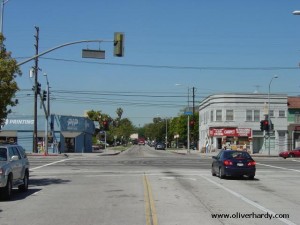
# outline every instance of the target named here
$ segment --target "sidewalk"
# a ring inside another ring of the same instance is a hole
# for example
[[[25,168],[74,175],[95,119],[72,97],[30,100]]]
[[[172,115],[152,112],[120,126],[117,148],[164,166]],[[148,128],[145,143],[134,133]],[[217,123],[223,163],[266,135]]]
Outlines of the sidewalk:
[[[121,151],[117,150],[108,149],[104,149],[96,152],[86,153],[60,153],[62,154],[54,153],[45,154],[43,153],[27,153],[27,156],[30,157],[61,157],[65,158],[70,157],[75,157],[86,156],[84,157],[91,156],[111,156],[120,154]]]
[[[197,155],[201,157],[212,158],[210,157],[218,155],[219,151],[215,152],[204,153],[200,153],[198,150],[194,150],[190,149],[189,153],[187,149],[173,149],[169,148],[171,149],[167,149],[167,151],[178,154],[187,155]],[[258,154],[250,154],[252,158],[253,157],[279,157],[278,155],[274,155],[262,154],[256,153]]]
[[[69,157],[73,157],[86,156],[84,157],[93,156],[112,156],[120,154],[121,152],[120,150],[116,150],[109,148],[105,149],[104,149],[89,153],[63,153],[59,154],[55,153],[50,153],[46,155],[43,153],[28,153],[27,156],[30,157],[38,156],[39,157],[65,157],[63,158]],[[190,148],[189,153],[187,149],[180,149],[168,148],[166,151],[176,154],[178,154],[190,156],[197,156],[207,158],[212,158],[210,157],[215,156],[219,153],[217,152],[201,153],[197,150],[193,150],[191,149]],[[279,157],[278,155],[258,154],[249,154],[253,157]]]

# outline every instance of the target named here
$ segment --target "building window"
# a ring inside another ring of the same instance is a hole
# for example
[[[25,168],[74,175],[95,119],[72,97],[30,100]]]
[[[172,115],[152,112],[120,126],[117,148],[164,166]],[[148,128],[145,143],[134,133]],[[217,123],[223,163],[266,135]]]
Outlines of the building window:
[[[256,122],[260,121],[260,110],[254,110],[254,121]]]
[[[222,121],[222,110],[216,110],[216,121]]]
[[[252,121],[252,110],[246,110],[246,121]]]
[[[279,117],[285,117],[285,111],[283,110],[279,110]]]
[[[234,119],[234,114],[233,110],[226,110],[226,121],[233,121]]]
[[[300,114],[295,114],[294,119],[295,124],[296,123],[300,123]]]
[[[274,110],[270,110],[269,113],[270,117],[274,117]]]
[[[260,110],[246,110],[246,121],[250,122],[254,121],[256,122],[260,121]]]
[[[215,111],[211,110],[210,115],[210,121],[213,122],[214,120],[214,112]]]

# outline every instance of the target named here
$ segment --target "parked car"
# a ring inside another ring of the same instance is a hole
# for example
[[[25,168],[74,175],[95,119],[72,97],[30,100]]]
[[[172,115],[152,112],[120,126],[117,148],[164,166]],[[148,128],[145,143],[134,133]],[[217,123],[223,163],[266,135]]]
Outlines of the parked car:
[[[155,149],[158,150],[165,150],[166,148],[166,147],[165,143],[159,142],[157,142],[155,146]]]
[[[13,187],[16,186],[18,187],[20,191],[28,191],[29,175],[29,162],[24,150],[20,145],[12,144],[14,145],[8,144],[0,144],[0,195],[1,199],[5,200],[9,200],[11,197]]]
[[[216,156],[212,156],[213,159],[211,171],[212,175],[214,176],[218,175],[221,179],[227,176],[241,177],[245,175],[250,179],[254,179],[256,171],[256,163],[249,154],[248,152],[231,150],[223,150]]]
[[[290,157],[292,158],[296,157],[300,157],[300,147],[297,147],[296,149],[285,151],[279,153],[279,156],[284,158],[285,159]]]

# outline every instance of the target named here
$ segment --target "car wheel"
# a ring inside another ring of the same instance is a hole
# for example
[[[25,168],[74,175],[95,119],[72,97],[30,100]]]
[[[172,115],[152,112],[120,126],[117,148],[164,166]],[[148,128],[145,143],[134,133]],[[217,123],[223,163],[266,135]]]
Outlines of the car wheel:
[[[289,154],[290,159],[291,158],[294,158],[295,157],[294,154]]]
[[[212,166],[211,170],[212,176],[216,176],[216,174]]]
[[[8,178],[6,186],[1,189],[2,194],[1,198],[4,200],[9,200],[11,199],[12,189],[12,179],[11,174]]]
[[[19,185],[18,188],[20,191],[24,191],[24,192],[28,190],[29,180],[29,174],[26,170],[23,180],[23,184]]]
[[[225,177],[223,173],[222,172],[221,166],[219,169],[219,178],[222,179]]]
[[[248,176],[249,180],[254,180],[254,175],[250,175],[252,176]]]

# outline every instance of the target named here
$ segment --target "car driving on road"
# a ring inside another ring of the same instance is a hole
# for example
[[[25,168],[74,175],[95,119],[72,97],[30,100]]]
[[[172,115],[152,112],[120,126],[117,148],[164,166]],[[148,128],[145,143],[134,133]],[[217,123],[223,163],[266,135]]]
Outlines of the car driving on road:
[[[29,162],[24,150],[20,145],[10,144],[0,144],[0,198],[4,200],[9,200],[11,197],[13,187],[16,186],[22,191],[28,191],[29,173]]]
[[[214,176],[218,175],[221,179],[227,176],[241,177],[245,175],[250,179],[254,179],[256,170],[256,163],[249,154],[249,153],[243,151],[227,150],[223,150],[216,156],[212,156],[213,159],[211,171],[213,176]]]
[[[165,143],[159,142],[157,142],[155,146],[155,149],[158,150],[165,150],[166,148],[166,147]]]

